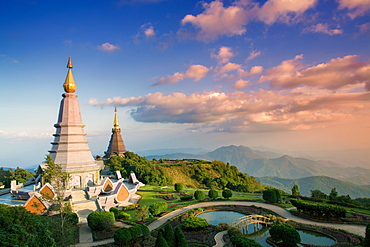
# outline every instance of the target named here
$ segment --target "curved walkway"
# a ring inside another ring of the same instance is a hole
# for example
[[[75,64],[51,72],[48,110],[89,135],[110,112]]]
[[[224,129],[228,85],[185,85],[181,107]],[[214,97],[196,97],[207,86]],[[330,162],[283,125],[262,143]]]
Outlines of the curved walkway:
[[[190,205],[186,207],[181,208],[171,212],[161,217],[152,223],[148,225],[150,231],[154,230],[166,223],[170,219],[181,214],[196,208],[200,207],[204,207],[224,205],[254,206],[264,208],[272,211],[285,218],[296,222],[305,224],[331,228],[344,230],[351,233],[365,237],[365,226],[345,224],[324,223],[312,221],[298,217],[293,215],[288,211],[278,206],[265,203],[254,202],[240,201],[214,201],[212,202],[204,202]],[[86,245],[87,243],[82,243],[74,245],[80,247],[89,246],[96,246],[106,244],[107,242],[111,243],[115,241],[112,239],[108,239],[103,241],[97,241],[89,244],[91,245]],[[214,246],[223,246],[222,243],[218,243]]]

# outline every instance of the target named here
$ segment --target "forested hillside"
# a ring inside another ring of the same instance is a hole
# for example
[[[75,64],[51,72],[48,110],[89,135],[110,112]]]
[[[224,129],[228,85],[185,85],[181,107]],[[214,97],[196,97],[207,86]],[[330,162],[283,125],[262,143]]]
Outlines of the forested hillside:
[[[120,170],[124,178],[128,176],[130,172],[134,172],[139,180],[146,184],[167,185],[172,185],[180,182],[189,187],[198,188],[208,188],[221,189],[228,188],[235,191],[253,192],[263,190],[265,187],[255,180],[254,178],[242,173],[235,167],[220,161],[186,160],[182,160],[172,161],[168,160],[150,161],[133,153],[128,152],[125,157],[113,157],[105,161],[105,164],[111,171]]]

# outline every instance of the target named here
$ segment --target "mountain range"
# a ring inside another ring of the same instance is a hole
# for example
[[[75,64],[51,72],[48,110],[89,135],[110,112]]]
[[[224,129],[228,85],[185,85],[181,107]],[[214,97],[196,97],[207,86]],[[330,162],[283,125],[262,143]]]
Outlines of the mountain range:
[[[275,184],[275,187],[289,192],[294,183],[311,184],[311,188],[303,188],[305,195],[309,195],[311,189],[319,189],[326,193],[330,189],[337,185],[337,191],[341,194],[350,194],[352,197],[360,195],[363,197],[370,197],[370,190],[364,185],[370,185],[370,170],[362,167],[348,167],[344,164],[328,160],[315,160],[307,158],[294,157],[267,150],[262,151],[243,146],[236,146],[233,145],[221,147],[213,151],[202,154],[178,153],[172,153],[161,155],[150,155],[145,157],[148,159],[162,159],[166,158],[175,159],[189,159],[194,158],[208,160],[221,160],[237,167],[239,171],[255,177],[260,177],[262,184],[269,185]],[[361,193],[354,192],[361,190]],[[296,180],[306,178],[300,181]],[[362,192],[361,188],[365,188]]]

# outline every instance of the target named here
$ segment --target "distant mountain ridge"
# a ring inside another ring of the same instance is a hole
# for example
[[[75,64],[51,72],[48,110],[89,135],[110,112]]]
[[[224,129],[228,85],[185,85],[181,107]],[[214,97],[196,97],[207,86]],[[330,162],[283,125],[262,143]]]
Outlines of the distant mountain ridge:
[[[174,159],[193,158],[209,160],[221,160],[237,167],[239,171],[255,177],[264,177],[268,176],[273,177],[278,177],[290,179],[294,179],[313,176],[326,176],[339,179],[366,184],[370,179],[370,170],[365,168],[357,167],[344,167],[344,165],[333,161],[316,161],[305,158],[298,158],[269,151],[262,151],[256,150],[243,146],[236,146],[232,145],[230,146],[221,147],[211,152],[199,155],[186,153],[181,153],[161,155],[147,156],[148,159],[152,159],[169,158]],[[359,177],[363,178],[360,180],[353,179]]]
[[[301,195],[306,196],[311,196],[311,190],[317,189],[325,193],[325,194],[329,194],[332,188],[336,188],[338,195],[350,195],[352,199],[362,197],[370,197],[370,187],[358,185],[351,183],[328,177],[324,176],[315,176],[313,177],[308,177],[296,179],[287,179],[276,177],[264,177],[256,178],[259,182],[267,186],[271,186],[280,189],[289,193],[291,193],[291,189],[295,183],[298,185]]]

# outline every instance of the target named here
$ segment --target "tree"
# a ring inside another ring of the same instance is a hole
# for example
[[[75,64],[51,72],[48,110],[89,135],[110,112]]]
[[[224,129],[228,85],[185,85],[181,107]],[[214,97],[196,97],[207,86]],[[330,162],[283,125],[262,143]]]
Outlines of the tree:
[[[131,232],[129,229],[130,228],[119,228],[116,232],[115,230],[114,236],[115,244],[119,246],[124,246],[132,239]]]
[[[311,190],[311,197],[322,199],[327,199],[327,195],[321,191],[317,189],[313,190]]]
[[[148,207],[144,205],[142,205],[138,210],[137,214],[136,215],[136,219],[139,221],[143,221],[149,217],[148,212],[149,214],[149,207]]]
[[[204,195],[203,191],[199,190],[196,190],[194,193],[194,198],[198,201],[203,201],[205,198],[205,193]]]
[[[55,197],[47,199],[52,203],[56,204],[56,208],[58,213],[57,219],[55,222],[60,228],[60,240],[63,242],[66,238],[67,233],[72,229],[71,225],[65,224],[67,220],[65,216],[72,212],[72,209],[69,201],[65,201],[65,193],[69,184],[70,178],[70,174],[62,170],[62,168],[59,164],[55,164],[51,156],[47,154],[45,162],[47,166],[44,172],[43,177],[45,181],[51,184],[55,191]],[[46,199],[48,197],[44,196]]]
[[[218,192],[216,190],[212,189],[208,192],[208,197],[213,200],[217,198],[218,196]]]
[[[365,239],[363,245],[365,247],[370,247],[370,223],[368,223],[366,227]]]
[[[175,247],[175,237],[173,228],[171,224],[167,223],[162,229],[162,234],[165,240],[166,240],[169,247]]]
[[[282,241],[284,245],[284,246],[291,247],[295,247],[301,241],[300,236],[298,232],[293,226],[286,224],[278,224],[273,226],[272,226],[269,231],[272,239],[275,241]]]
[[[294,184],[292,188],[292,195],[297,196],[301,195],[300,194],[300,192],[297,184]]]
[[[180,227],[176,227],[174,230],[175,239],[175,243],[176,243],[175,247],[188,247],[188,245],[186,241],[185,237]]]
[[[181,183],[175,183],[174,187],[176,192],[182,192],[184,189],[184,185]]]
[[[332,188],[330,194],[329,193],[329,198],[331,201],[335,201],[338,196],[338,192],[337,192],[336,188]]]
[[[280,201],[280,194],[279,190],[278,190],[274,188],[269,188],[271,189],[268,189],[264,191],[263,192],[263,199],[271,203],[276,203]]]
[[[233,195],[231,190],[225,189],[224,191],[223,189],[222,196],[226,199],[228,199],[232,197],[232,195]]]
[[[15,180],[19,182],[19,183],[23,183],[27,182],[30,178],[34,177],[35,174],[32,173],[26,170],[21,168],[17,168],[13,174],[10,177],[11,180]]]
[[[164,238],[161,231],[159,231],[157,237],[155,245],[155,247],[169,247],[166,240]]]

